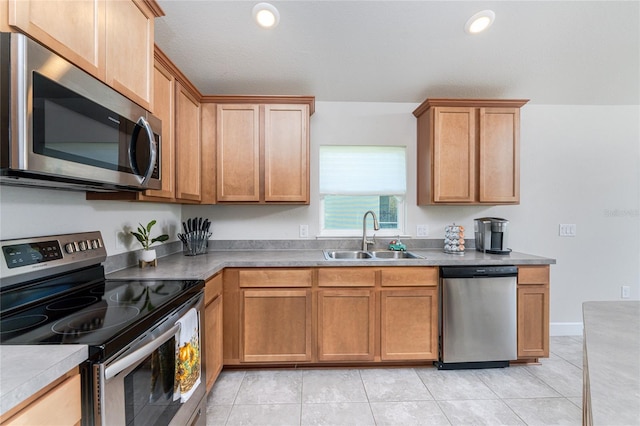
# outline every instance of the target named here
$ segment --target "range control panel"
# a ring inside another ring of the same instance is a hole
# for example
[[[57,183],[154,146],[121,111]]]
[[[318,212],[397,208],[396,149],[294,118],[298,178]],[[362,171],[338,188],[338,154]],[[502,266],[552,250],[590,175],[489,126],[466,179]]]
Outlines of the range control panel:
[[[92,232],[9,240],[0,241],[2,258],[0,265],[0,282],[2,286],[26,281],[55,273],[52,269],[62,268],[69,270],[103,262],[106,258],[106,251],[100,231]]]

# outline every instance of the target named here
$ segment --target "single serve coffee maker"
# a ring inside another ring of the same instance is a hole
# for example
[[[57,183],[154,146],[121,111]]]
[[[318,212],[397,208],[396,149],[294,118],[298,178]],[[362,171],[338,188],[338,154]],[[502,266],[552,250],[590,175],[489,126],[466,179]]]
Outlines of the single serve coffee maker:
[[[508,227],[509,221],[503,218],[489,217],[480,218],[474,219],[475,242],[476,250],[479,251],[494,254],[509,254],[512,250],[507,247],[508,241]]]

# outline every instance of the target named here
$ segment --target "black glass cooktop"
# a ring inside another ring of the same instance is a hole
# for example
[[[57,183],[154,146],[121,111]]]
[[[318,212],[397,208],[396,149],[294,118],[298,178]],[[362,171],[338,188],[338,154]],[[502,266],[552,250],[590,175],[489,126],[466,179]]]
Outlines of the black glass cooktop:
[[[0,344],[88,344],[91,358],[106,358],[151,327],[170,312],[202,290],[204,282],[199,280],[192,281],[172,280],[139,281],[135,280],[105,280],[102,266],[96,266],[17,288],[5,290],[0,295]]]

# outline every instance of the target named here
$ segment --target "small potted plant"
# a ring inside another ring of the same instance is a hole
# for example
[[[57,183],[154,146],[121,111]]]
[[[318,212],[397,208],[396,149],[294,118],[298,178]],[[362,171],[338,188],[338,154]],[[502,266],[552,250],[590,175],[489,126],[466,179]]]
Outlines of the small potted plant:
[[[168,240],[169,237],[166,233],[152,239],[150,234],[152,227],[156,224],[156,220],[152,220],[145,227],[140,223],[137,232],[132,230],[130,234],[134,235],[143,248],[140,259],[145,262],[151,262],[156,259],[156,251],[150,247],[155,243],[158,242],[162,243]]]

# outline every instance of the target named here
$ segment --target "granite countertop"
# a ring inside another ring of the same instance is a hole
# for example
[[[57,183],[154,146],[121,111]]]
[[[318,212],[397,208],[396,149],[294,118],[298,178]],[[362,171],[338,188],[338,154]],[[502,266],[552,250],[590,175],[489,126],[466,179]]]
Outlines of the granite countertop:
[[[49,345],[45,346],[31,345],[0,345],[0,415],[4,415],[9,410],[59,378],[89,358],[87,345]]]
[[[602,425],[625,425],[640,424],[640,301],[605,301],[583,303],[584,335],[585,402],[585,415],[589,417],[583,420],[583,424]]]
[[[211,250],[206,254],[194,256],[184,256],[181,252],[158,259],[158,266],[144,268],[132,267],[107,274],[108,279],[207,279],[227,267],[316,267],[375,266],[444,266],[529,264],[533,265],[556,264],[554,259],[512,251],[509,255],[494,255],[471,250],[466,251],[464,255],[447,254],[440,249],[410,249],[411,252],[424,257],[424,259],[378,260],[326,260],[321,249],[299,250],[259,250]]]

